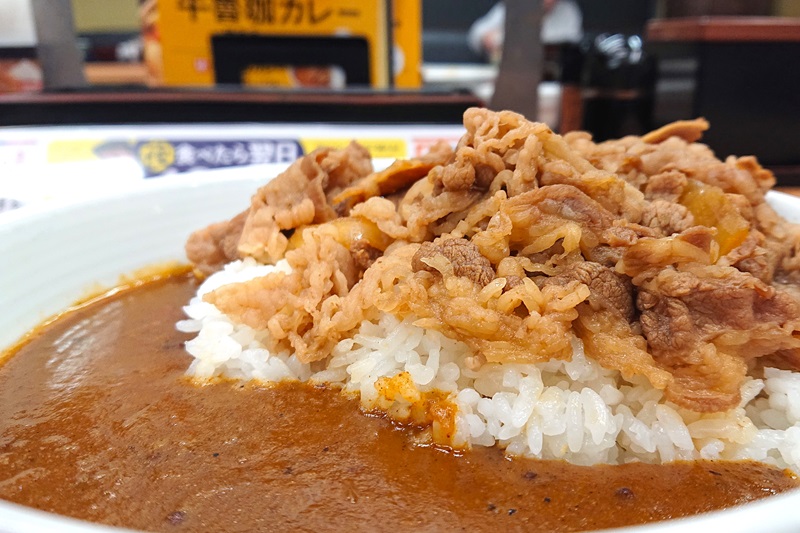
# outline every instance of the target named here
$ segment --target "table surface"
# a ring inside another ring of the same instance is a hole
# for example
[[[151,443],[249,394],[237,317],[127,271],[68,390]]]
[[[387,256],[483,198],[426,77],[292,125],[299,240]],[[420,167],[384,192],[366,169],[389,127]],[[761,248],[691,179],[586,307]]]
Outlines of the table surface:
[[[699,17],[668,19],[653,19],[647,25],[646,34],[648,41],[693,41],[740,42],[744,41],[759,42],[800,42],[800,18],[768,17],[721,17]]]

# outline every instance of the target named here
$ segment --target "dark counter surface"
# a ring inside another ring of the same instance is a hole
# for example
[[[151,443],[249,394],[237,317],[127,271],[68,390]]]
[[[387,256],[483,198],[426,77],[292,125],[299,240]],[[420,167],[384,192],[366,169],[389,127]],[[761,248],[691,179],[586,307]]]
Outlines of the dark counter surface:
[[[0,95],[0,126],[178,123],[280,122],[377,123],[461,123],[463,111],[469,107],[483,105],[482,101],[471,94],[455,92],[379,92],[365,91],[327,92],[251,91],[238,89],[157,89],[123,88],[119,89]]]

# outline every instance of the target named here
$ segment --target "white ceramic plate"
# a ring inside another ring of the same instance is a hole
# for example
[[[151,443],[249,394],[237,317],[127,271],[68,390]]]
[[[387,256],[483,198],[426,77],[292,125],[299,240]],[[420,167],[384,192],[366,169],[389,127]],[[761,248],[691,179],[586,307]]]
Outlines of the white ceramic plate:
[[[257,177],[236,177],[218,172],[213,178],[200,176],[179,181],[146,184],[133,192],[58,206],[50,204],[44,208],[25,208],[0,216],[0,315],[0,349],[10,346],[27,331],[101,285],[111,287],[125,274],[150,265],[183,259],[183,243],[190,232],[211,222],[230,217],[244,209],[258,184]],[[800,495],[798,491],[723,511],[691,518],[626,529],[632,533],[684,533],[718,531],[729,533],[757,532],[794,533],[800,530]],[[123,530],[94,525],[0,501],[0,533],[47,532],[80,533],[119,532]],[[793,221],[800,222],[800,199],[772,192],[768,199],[781,214]]]

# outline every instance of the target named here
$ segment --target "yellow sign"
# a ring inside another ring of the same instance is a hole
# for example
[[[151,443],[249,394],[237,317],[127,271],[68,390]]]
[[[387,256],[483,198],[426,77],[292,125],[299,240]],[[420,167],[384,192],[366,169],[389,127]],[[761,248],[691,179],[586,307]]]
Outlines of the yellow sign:
[[[152,76],[168,85],[212,85],[214,81],[212,38],[216,36],[254,36],[321,37],[343,36],[364,39],[368,49],[370,84],[379,88],[388,86],[388,20],[385,0],[157,0],[157,13],[147,10],[145,35],[149,51],[154,45],[157,51],[147,55],[148,67],[156,71]],[[420,83],[421,43],[420,0],[393,0],[393,19],[395,82],[398,87],[418,87]],[[280,86],[299,86],[298,77],[285,70],[292,65],[273,61],[266,65],[251,65],[258,70],[248,69],[241,74],[244,82],[274,83]],[[312,67],[335,67],[324,63]],[[313,76],[320,77],[320,69],[316,68]]]
[[[49,163],[56,163],[80,161],[84,161],[97,159],[96,155],[94,152],[95,148],[101,144],[101,140],[95,140],[82,139],[78,140],[58,140],[50,142],[47,148],[47,159]]]
[[[250,66],[244,72],[242,76],[242,81],[245,86],[261,86],[284,87],[293,87],[293,82],[290,68],[282,66],[261,67],[255,66]]]
[[[117,157],[132,157],[134,150],[133,142],[125,140],[76,139],[70,140],[61,139],[50,142],[47,147],[47,162],[52,163],[57,163],[83,161],[87,161]]]
[[[171,143],[163,141],[153,141],[143,144],[139,149],[139,158],[145,168],[152,173],[157,174],[162,172],[172,165],[175,161],[175,150]]]
[[[370,153],[373,158],[404,158],[408,157],[407,144],[405,139],[399,138],[361,138],[355,140],[366,148]],[[320,147],[330,147],[339,149],[347,146],[352,140],[345,138],[303,138],[299,140],[305,154],[308,153]]]
[[[344,89],[347,76],[341,68],[333,66],[271,66],[267,67],[257,66],[248,66],[242,74],[242,84],[246,86],[263,86],[293,88],[297,87],[312,88]]]
[[[421,68],[422,60],[422,41],[421,0],[392,0],[394,25],[393,29],[395,86],[399,88],[419,88],[422,84]]]

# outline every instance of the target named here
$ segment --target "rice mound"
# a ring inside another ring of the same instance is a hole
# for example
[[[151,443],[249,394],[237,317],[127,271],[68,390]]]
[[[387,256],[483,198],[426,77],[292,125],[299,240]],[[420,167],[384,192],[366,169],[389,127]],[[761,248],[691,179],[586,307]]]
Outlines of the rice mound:
[[[384,313],[375,321],[363,321],[353,337],[339,341],[328,360],[302,364],[291,352],[271,353],[267,348],[269,332],[233,322],[202,296],[222,286],[256,278],[277,270],[288,271],[285,261],[271,267],[248,259],[233,261],[204,281],[197,294],[184,309],[189,319],[177,323],[180,331],[198,333],[185,347],[194,358],[187,374],[202,380],[220,376],[234,379],[273,382],[292,380],[329,383],[359,397],[363,409],[385,411],[398,421],[409,421],[411,406],[427,393],[442,391],[454,406],[454,431],[442,434],[443,429],[433,423],[431,440],[460,448],[497,445],[513,455],[547,459],[561,459],[577,464],[619,464],[634,461],[657,463],[696,459],[755,460],[800,472],[800,373],[766,367],[763,379],[749,379],[742,385],[740,406],[721,413],[697,413],[666,401],[663,393],[642,377],[625,380],[618,371],[608,370],[584,354],[581,340],[571,335],[572,357],[534,364],[488,363],[473,372],[463,361],[474,355],[469,347],[434,330],[415,326],[411,317],[401,320]],[[399,394],[381,395],[376,383],[400,376],[406,381]]]

